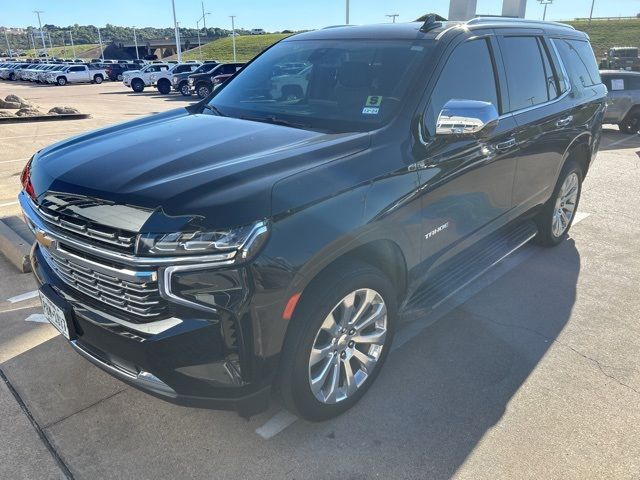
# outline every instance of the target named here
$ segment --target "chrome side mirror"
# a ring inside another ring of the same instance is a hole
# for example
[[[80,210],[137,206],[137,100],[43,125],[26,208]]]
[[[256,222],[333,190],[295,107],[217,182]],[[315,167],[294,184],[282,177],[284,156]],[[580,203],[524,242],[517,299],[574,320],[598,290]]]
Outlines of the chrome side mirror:
[[[439,115],[436,126],[436,135],[476,135],[480,133],[487,133],[497,126],[499,116],[495,106],[491,103],[482,101],[454,99],[448,101],[444,106]]]

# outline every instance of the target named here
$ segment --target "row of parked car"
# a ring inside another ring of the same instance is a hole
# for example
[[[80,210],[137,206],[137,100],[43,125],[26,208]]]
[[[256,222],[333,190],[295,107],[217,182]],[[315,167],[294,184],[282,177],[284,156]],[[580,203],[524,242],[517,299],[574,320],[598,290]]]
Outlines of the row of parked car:
[[[244,63],[223,63],[212,60],[201,63],[188,63],[170,64],[156,63],[147,65],[138,70],[131,70],[123,72],[123,84],[136,92],[142,92],[148,87],[155,87],[162,94],[168,94],[175,90],[185,96],[196,94],[200,98],[205,98],[216,88],[244,67]]]

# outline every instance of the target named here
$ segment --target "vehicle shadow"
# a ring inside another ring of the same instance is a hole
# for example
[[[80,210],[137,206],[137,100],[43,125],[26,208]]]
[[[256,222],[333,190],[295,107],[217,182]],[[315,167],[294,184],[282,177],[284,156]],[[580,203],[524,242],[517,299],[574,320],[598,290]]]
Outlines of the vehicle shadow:
[[[264,414],[247,421],[232,413],[176,407],[126,387],[121,394],[122,385],[74,354],[58,336],[0,365],[21,392],[30,392],[23,400],[43,423],[53,425],[47,431],[72,470],[88,478],[106,476],[117,465],[130,471],[145,471],[145,478],[176,478],[187,464],[195,478],[209,478],[214,470],[220,478],[330,478],[450,478],[468,458],[486,434],[500,422],[510,402],[539,365],[568,322],[575,302],[581,258],[572,239],[553,249],[526,246],[521,261],[492,278],[492,282],[392,352],[378,379],[361,402],[346,414],[325,423],[298,421],[267,443],[254,432],[270,418]]]

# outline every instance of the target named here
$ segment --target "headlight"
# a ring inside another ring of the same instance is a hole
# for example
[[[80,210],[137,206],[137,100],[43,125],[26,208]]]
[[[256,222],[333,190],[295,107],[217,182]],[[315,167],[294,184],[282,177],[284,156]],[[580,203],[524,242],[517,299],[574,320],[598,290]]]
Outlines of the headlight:
[[[263,221],[242,227],[205,232],[201,231],[192,232],[154,233],[141,234],[138,241],[137,252],[140,255],[164,256],[207,255],[229,253],[240,250],[242,259],[247,259],[254,255],[264,243],[268,235],[268,225]]]
[[[193,78],[189,78],[188,81],[189,85],[193,85],[194,81],[194,79]]]
[[[175,77],[172,78],[172,83],[175,84],[178,82],[178,79]]]

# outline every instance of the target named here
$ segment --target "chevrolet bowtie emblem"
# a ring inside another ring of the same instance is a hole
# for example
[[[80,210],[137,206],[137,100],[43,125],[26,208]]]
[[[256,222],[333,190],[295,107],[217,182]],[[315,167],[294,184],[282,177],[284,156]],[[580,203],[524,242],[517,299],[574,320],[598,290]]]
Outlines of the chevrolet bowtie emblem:
[[[35,233],[35,237],[38,243],[42,246],[48,249],[52,247],[54,243],[54,239],[50,238],[52,237],[47,236],[45,232],[41,230],[36,230]]]

